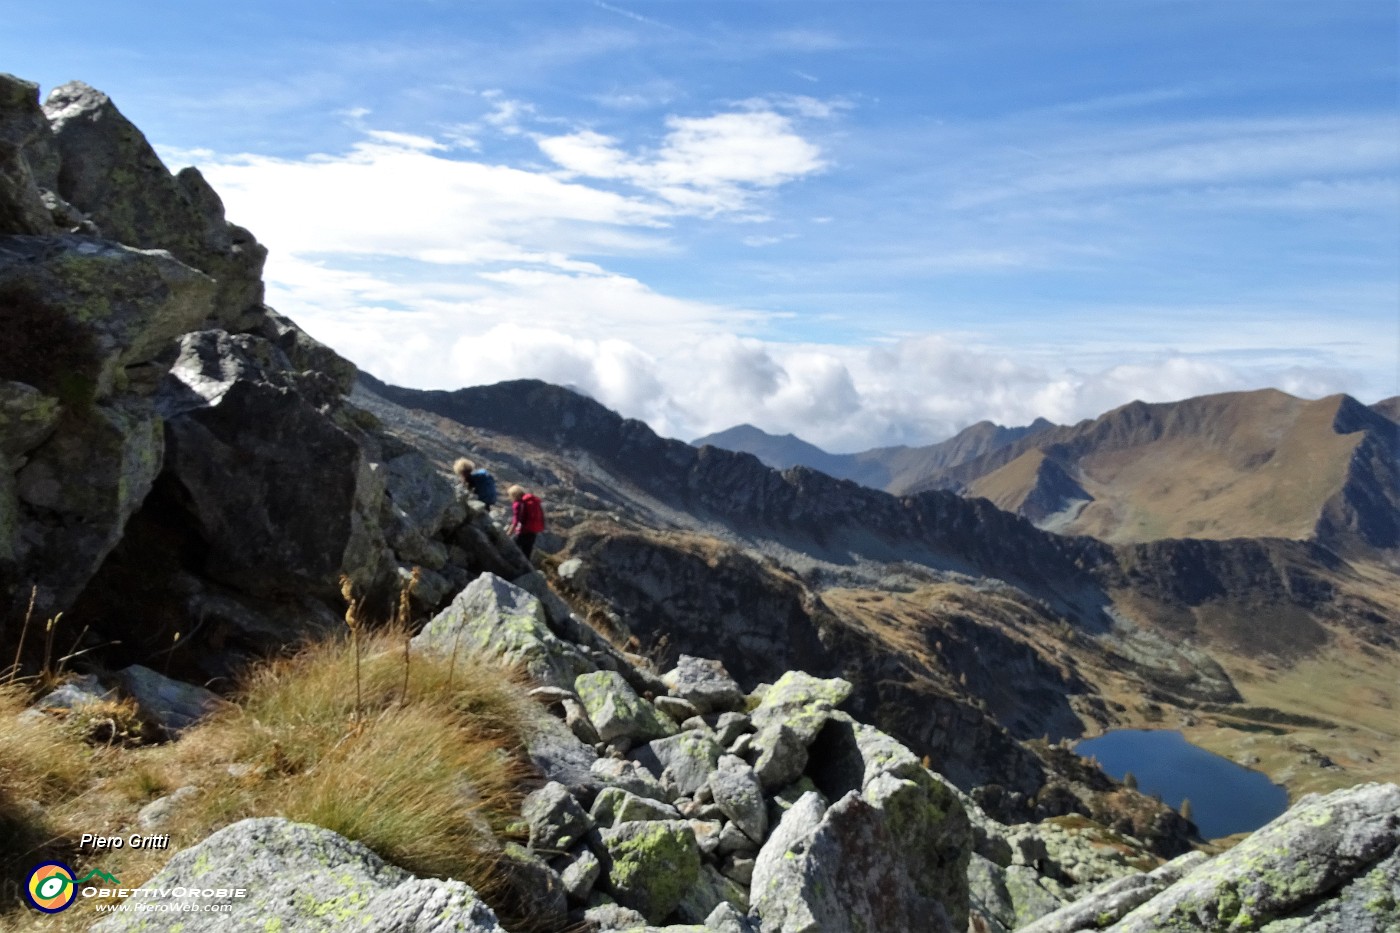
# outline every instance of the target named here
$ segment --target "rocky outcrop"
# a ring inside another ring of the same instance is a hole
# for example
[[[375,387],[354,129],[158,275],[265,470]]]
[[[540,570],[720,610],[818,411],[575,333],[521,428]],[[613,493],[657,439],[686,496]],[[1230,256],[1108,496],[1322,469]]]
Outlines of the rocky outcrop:
[[[219,283],[211,312],[212,319],[231,329],[239,329],[244,313],[259,314],[263,292],[261,272],[266,253],[249,232],[226,221],[221,200],[193,167],[172,176],[139,130],[124,117],[106,95],[78,81],[53,89],[43,107],[52,135],[47,143],[34,146],[37,152],[52,151],[39,157],[39,183],[88,215],[105,237],[140,249],[165,249],[186,265],[205,271]],[[56,162],[56,172],[43,171]]]
[[[1140,879],[1116,882],[1026,927],[1027,933],[1068,933],[1104,929],[1120,933],[1175,931],[1258,930],[1273,933],[1304,929],[1321,933],[1380,933],[1400,925],[1400,788],[1392,784],[1371,784],[1302,799],[1287,812],[1227,852],[1208,860],[1182,860]]]
[[[10,645],[26,612],[41,622],[63,612],[64,637],[119,644],[112,661],[128,664],[178,644],[168,663],[194,681],[231,673],[247,658],[341,623],[343,577],[348,578],[371,618],[387,618],[396,591],[411,584],[413,610],[431,615],[483,569],[517,578],[533,569],[480,511],[473,511],[435,466],[344,402],[356,368],[261,302],[263,250],[247,231],[227,222],[219,199],[193,168],[172,175],[108,97],[80,82],[59,87],[40,108],[36,86],[4,76],[0,78],[0,320],[7,335],[0,352],[0,640]]]

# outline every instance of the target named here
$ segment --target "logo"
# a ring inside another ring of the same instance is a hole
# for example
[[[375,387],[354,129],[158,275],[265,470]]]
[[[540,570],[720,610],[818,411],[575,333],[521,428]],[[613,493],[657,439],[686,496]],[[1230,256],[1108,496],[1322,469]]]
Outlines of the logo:
[[[25,890],[26,898],[33,907],[42,912],[49,913],[58,913],[70,906],[76,898],[77,894],[76,884],[72,870],[65,864],[58,862],[46,862],[35,867],[30,873]]]
[[[94,868],[80,878],[75,878],[72,870],[62,862],[45,862],[35,867],[29,875],[25,889],[26,898],[35,909],[49,914],[61,912],[70,906],[77,897],[78,886],[95,878],[109,882],[115,885],[120,883],[114,876]]]

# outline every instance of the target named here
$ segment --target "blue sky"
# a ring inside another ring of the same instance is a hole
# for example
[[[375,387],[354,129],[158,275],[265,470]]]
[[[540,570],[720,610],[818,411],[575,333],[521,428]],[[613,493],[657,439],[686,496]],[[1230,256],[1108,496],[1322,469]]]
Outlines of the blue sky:
[[[1079,420],[1124,403],[1272,385],[1310,398],[1345,390],[1369,402],[1400,392],[1400,118],[1397,102],[1397,5],[1389,0],[1154,0],[927,2],[388,2],[76,3],[10,10],[0,67],[49,88],[75,78],[106,91],[174,167],[198,164],[224,197],[229,215],[269,245],[269,302],[375,375],[405,385],[448,388],[528,375],[574,386],[671,436],[690,437],[745,421],[841,450],[935,440],[974,421]]]

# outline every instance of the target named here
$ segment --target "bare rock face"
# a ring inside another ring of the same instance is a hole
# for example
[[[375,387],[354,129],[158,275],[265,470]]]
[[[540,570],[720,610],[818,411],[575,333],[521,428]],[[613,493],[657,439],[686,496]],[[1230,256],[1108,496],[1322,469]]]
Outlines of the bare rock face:
[[[342,572],[366,586],[381,585],[392,569],[376,519],[385,488],[371,469],[360,444],[317,407],[319,384],[292,377],[280,351],[262,339],[204,330],[181,338],[179,354],[158,400],[162,411],[168,412],[169,472],[187,492],[199,534],[209,547],[204,569],[216,580],[253,595],[305,592],[333,595]]]
[[[197,327],[209,314],[217,285],[208,276],[160,252],[136,250],[120,244],[72,235],[53,237],[9,237],[0,242],[0,319],[5,322],[7,347],[0,356],[6,376],[55,394],[70,404],[107,399],[116,394],[151,387],[146,370],[175,337]]]

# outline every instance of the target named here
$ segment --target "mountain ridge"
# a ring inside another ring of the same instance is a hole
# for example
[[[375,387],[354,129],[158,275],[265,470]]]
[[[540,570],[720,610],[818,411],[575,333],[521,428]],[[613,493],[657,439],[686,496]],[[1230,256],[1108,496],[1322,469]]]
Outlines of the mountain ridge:
[[[1318,541],[1340,551],[1391,551],[1400,547],[1400,433],[1394,420],[1400,399],[1387,399],[1368,407],[1342,393],[1309,401],[1272,389],[1194,397],[1167,403],[1132,402],[1073,425],[1056,426],[1041,419],[1026,428],[1004,429],[984,421],[930,448],[887,448],[846,455],[830,455],[798,439],[779,439],[788,459],[900,495],[940,489],[988,499],[1000,507],[1028,517],[1043,529],[1125,543],[1172,538],[1274,537]],[[775,439],[754,429],[736,434],[725,432],[700,439],[718,441],[740,448],[772,449]]]

